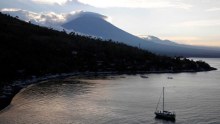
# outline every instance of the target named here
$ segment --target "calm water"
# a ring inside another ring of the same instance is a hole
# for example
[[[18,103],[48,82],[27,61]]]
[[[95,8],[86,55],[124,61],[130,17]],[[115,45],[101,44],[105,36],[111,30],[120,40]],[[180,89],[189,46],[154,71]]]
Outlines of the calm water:
[[[148,78],[141,78],[140,75],[132,75],[130,76],[126,75],[110,77],[106,79],[87,80],[75,81],[71,78],[60,80],[49,81],[35,85],[29,87],[18,94],[16,96],[9,107],[0,113],[0,124],[43,124],[47,123],[56,124],[103,124],[127,124],[144,123],[149,124],[172,123],[174,122],[158,120],[154,118],[154,112],[163,86],[166,86],[165,99],[166,104],[165,108],[172,111],[175,111],[177,115],[175,124],[189,124],[187,123],[195,124],[197,123],[202,124],[220,124],[220,71],[212,71],[210,72],[190,73],[168,74],[147,74]],[[220,69],[220,59],[203,59],[213,66]],[[173,79],[167,79],[167,77],[173,77]]]

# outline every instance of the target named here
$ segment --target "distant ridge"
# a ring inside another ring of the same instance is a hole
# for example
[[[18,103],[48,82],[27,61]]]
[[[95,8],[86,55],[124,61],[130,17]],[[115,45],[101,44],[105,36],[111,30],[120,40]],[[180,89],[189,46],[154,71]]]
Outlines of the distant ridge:
[[[133,46],[142,48],[143,49],[148,50],[157,54],[167,55],[172,56],[177,56],[196,57],[220,57],[220,48],[204,47],[186,45],[178,44],[168,40],[160,40],[159,38],[152,36],[143,39],[133,35],[125,31],[124,31],[105,20],[105,16],[98,14],[90,12],[81,12],[80,14],[79,12],[77,17],[67,22],[62,25],[65,29],[73,30],[80,33],[98,37],[105,39],[110,39]]]

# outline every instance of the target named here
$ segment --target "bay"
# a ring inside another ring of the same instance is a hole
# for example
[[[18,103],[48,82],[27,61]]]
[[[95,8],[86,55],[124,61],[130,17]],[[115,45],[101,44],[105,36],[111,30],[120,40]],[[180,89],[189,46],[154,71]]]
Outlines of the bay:
[[[106,78],[84,79],[75,79],[73,76],[65,79],[59,79],[42,82],[36,85],[30,86],[19,93],[14,97],[11,103],[7,108],[0,112],[0,124],[28,124],[32,123],[37,124],[104,124],[116,124],[114,123],[127,124],[143,123],[150,124],[171,123],[184,124],[188,123],[211,124],[215,124],[220,123],[220,70],[220,59],[216,58],[191,58],[195,60],[204,60],[212,66],[219,69],[215,71],[192,73],[181,73],[145,74],[146,78],[142,78],[141,75],[127,75],[109,76]],[[175,111],[177,115],[175,122],[166,121],[155,119],[154,112],[163,87],[165,87],[165,108],[171,111]],[[168,77],[172,77],[174,79],[168,79]]]

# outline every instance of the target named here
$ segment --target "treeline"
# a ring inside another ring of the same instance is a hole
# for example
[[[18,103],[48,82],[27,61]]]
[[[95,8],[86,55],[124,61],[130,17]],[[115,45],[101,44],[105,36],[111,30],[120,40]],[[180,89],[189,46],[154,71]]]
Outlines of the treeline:
[[[178,58],[172,58],[163,56],[159,56],[144,50],[143,50],[120,43],[111,41],[104,41],[101,39],[95,39],[90,37],[82,36],[72,33],[68,34],[64,31],[57,31],[52,29],[31,24],[5,14],[0,14],[0,82],[4,82],[17,79],[26,78],[33,75],[38,76],[46,74],[62,73],[67,72],[80,72],[91,71],[96,72],[105,71],[128,72],[149,71],[160,71],[169,70],[174,72],[178,72],[186,70],[199,71],[210,70],[214,69],[204,62],[196,62],[186,59]]]

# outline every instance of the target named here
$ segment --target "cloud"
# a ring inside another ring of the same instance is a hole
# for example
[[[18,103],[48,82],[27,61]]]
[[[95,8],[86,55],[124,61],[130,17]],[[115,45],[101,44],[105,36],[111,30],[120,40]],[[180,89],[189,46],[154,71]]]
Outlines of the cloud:
[[[69,20],[73,20],[82,16],[87,16],[99,18],[103,19],[107,21],[109,20],[109,17],[96,13],[90,12],[80,11],[82,10],[78,11],[71,11],[73,12],[63,14],[64,17],[65,15],[66,22],[71,21]]]
[[[167,1],[161,0],[107,0],[109,1],[103,0],[77,0],[80,2],[85,4],[89,4],[89,5],[101,8],[114,7],[118,7],[135,8],[165,8],[169,7],[176,8],[188,9],[192,7],[192,5],[186,4],[182,2],[179,1],[181,0],[165,0]]]
[[[207,12],[220,11],[220,8],[218,8],[214,7],[216,8],[211,8],[206,10]]]
[[[12,8],[3,8],[5,9],[1,9],[1,12],[8,14],[14,17],[18,16],[19,18],[19,19],[23,20],[27,22],[29,22],[29,21],[34,24],[49,27],[51,27],[57,30],[63,30],[62,26],[61,25],[65,23],[80,17],[83,16],[90,16],[99,18],[103,19],[107,21],[109,20],[109,17],[99,14],[91,12],[87,12],[79,10],[80,11],[74,11],[67,13],[63,13],[45,12],[37,13],[30,11],[20,9]]]
[[[175,8],[188,9],[192,7],[193,6],[180,1],[182,0],[165,0],[167,1],[161,0],[30,0],[36,3],[45,4],[54,4],[63,5],[67,4],[71,2],[76,2],[84,4],[89,5],[100,8],[117,7],[134,8],[165,8],[170,7]]]
[[[66,3],[68,1],[73,1],[71,0],[30,0],[37,3],[46,4],[57,4],[62,5]]]
[[[205,37],[188,36],[165,36],[167,37],[162,37],[162,39],[168,39],[176,42],[182,44],[190,45],[203,46],[211,46],[213,47],[220,46],[220,41],[219,43],[218,37],[214,38],[213,37],[209,37],[203,38]]]
[[[216,26],[220,26],[220,19],[211,19],[207,20],[202,20],[188,21],[176,24],[172,25],[175,27],[203,27]]]
[[[52,26],[52,25],[56,25],[65,21],[65,16],[61,14],[57,14],[53,12],[41,13],[37,13],[25,10],[13,8],[4,8],[6,9],[1,9],[2,12],[10,15],[15,17],[16,16],[20,17],[18,18],[25,21],[31,21],[31,22],[36,24]]]

